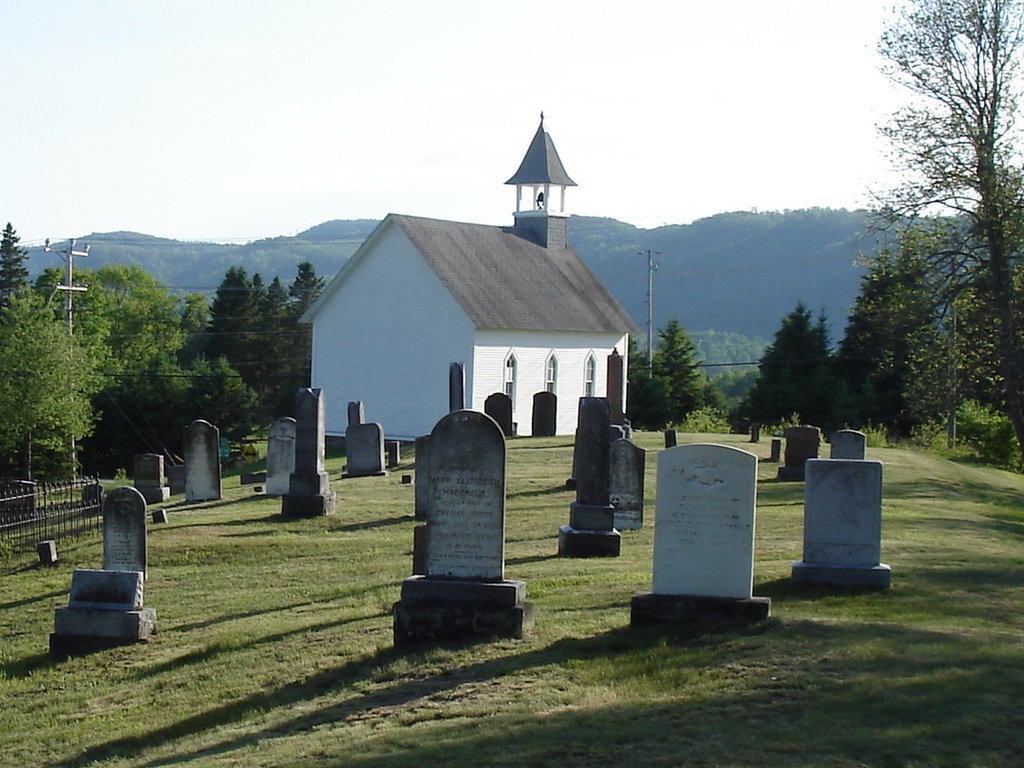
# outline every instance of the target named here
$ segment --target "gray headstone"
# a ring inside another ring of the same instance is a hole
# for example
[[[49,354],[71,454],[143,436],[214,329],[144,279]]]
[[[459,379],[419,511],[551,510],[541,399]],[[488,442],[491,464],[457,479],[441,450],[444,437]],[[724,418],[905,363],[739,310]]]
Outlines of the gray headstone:
[[[836,459],[864,460],[866,453],[866,445],[867,439],[864,433],[856,430],[844,429],[832,433],[830,437],[830,458]]]
[[[62,657],[81,652],[85,652],[116,645],[135,643],[149,638],[156,630],[156,611],[143,607],[143,573],[139,571],[75,570],[72,575],[68,606],[55,609],[54,632],[50,637],[50,653]]]
[[[658,455],[653,568],[653,593],[743,599],[752,597],[757,459],[754,455],[732,447],[699,443],[667,449]]]
[[[465,398],[465,373],[463,363],[451,362],[449,368],[449,413],[464,409],[466,407]]]
[[[666,449],[674,447],[677,445],[677,434],[675,429],[666,429],[664,432],[664,445]]]
[[[508,395],[500,392],[492,394],[486,398],[484,410],[485,414],[489,416],[497,422],[503,433],[507,437],[513,436],[513,426],[512,415],[513,411],[512,402]]]
[[[401,458],[401,443],[396,440],[385,440],[386,467],[390,469],[396,467],[400,464]]]
[[[170,490],[172,495],[181,494],[185,493],[185,468],[183,464],[179,464],[166,467],[166,472]]]
[[[130,486],[122,486],[106,493],[103,505],[103,569],[109,571],[138,571],[147,574],[147,509],[145,499],[137,489]]]
[[[788,427],[784,430],[785,443],[784,456],[784,466],[779,468],[778,473],[779,479],[788,480],[804,480],[804,463],[809,459],[818,458],[822,433],[818,427],[807,425]]]
[[[144,579],[141,571],[118,570],[98,570],[76,569],[73,573],[68,605],[72,608],[81,608],[114,611],[130,611],[143,608]]]
[[[364,423],[347,426],[345,437],[345,447],[347,464],[344,477],[381,476],[387,474],[385,461],[384,432],[382,425],[375,423]]]
[[[136,488],[141,492],[147,503],[151,504],[166,501],[170,495],[170,488],[164,485],[164,459],[162,455],[156,454],[138,454],[133,457],[133,481]]]
[[[557,417],[557,397],[554,393],[546,391],[534,393],[532,407],[531,435],[535,437],[544,436],[552,436],[556,435]]]
[[[757,422],[752,422],[749,427],[750,435],[750,443],[758,443],[760,439],[761,424]]]
[[[439,421],[430,435],[427,536],[424,564],[427,577],[451,577],[484,581],[499,581],[504,577],[505,442],[499,426],[488,416],[473,411],[464,410],[450,414]]]
[[[349,401],[347,409],[348,426],[363,424],[366,420],[364,403],[361,401]]]
[[[770,455],[768,461],[771,462],[776,463],[781,460],[782,452],[782,438],[772,438],[770,445]]]
[[[296,392],[295,405],[295,470],[290,474],[288,491],[282,498],[282,516],[291,518],[319,516],[331,513],[334,508],[335,494],[330,490],[328,474],[324,469],[325,443],[325,409],[323,391],[318,388],[301,388]]]
[[[612,442],[610,457],[610,490],[609,499],[614,509],[614,528],[621,530],[635,530],[643,527],[644,494],[644,482],[646,451],[625,438],[621,438]]]
[[[50,565],[55,564],[58,560],[56,542],[52,539],[40,541],[37,545],[37,554],[41,565]]]
[[[268,436],[268,445],[266,463],[266,495],[274,497],[284,496],[289,491],[290,476],[295,467],[296,420],[291,417],[282,417],[275,420],[271,425]]]
[[[794,583],[812,582],[848,586],[889,587],[892,569],[880,562],[881,546],[882,462],[851,459],[811,459],[806,462],[803,560],[794,564],[792,574]]]
[[[617,350],[613,350],[607,358],[606,383],[606,391],[609,404],[611,424],[622,424],[626,421],[623,407],[624,371],[624,360]]]
[[[185,500],[191,502],[221,499],[220,442],[219,429],[205,420],[195,420],[186,427],[184,441],[185,477]]]

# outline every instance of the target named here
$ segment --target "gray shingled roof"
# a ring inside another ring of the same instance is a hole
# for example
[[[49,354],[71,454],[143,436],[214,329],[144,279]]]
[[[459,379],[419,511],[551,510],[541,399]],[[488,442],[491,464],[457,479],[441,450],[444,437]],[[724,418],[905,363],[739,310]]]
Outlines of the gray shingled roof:
[[[630,317],[572,248],[549,250],[525,239],[508,228],[390,214],[389,218],[407,235],[478,328],[494,329],[547,330],[628,333],[637,330]]]
[[[565,170],[550,135],[543,129],[543,115],[541,122],[518,170],[505,184],[514,185],[550,184],[568,186],[577,186]]]

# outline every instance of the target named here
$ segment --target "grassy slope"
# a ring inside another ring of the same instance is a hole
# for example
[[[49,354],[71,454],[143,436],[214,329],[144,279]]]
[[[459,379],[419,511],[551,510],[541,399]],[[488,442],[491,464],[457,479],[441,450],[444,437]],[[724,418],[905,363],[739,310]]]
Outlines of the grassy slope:
[[[582,766],[618,764],[720,766],[1018,766],[1024,749],[1024,641],[1024,478],[890,449],[872,454],[886,462],[883,559],[894,568],[893,589],[880,594],[790,588],[790,564],[801,556],[802,484],[774,482],[775,464],[760,465],[755,594],[773,597],[773,618],[759,626],[629,628],[631,594],[650,587],[655,455],[661,436],[645,434],[639,440],[648,450],[648,526],[624,535],[621,558],[574,561],[555,557],[557,527],[567,522],[570,494],[561,489],[571,463],[571,443],[562,438],[509,441],[507,576],[527,580],[528,597],[536,606],[536,630],[524,640],[397,652],[392,648],[390,609],[411,566],[412,486],[399,482],[405,467],[385,478],[339,479],[340,462],[328,462],[339,503],[333,517],[283,523],[277,501],[254,496],[228,479],[224,502],[170,507],[171,523],[150,529],[150,573],[145,602],[158,611],[160,634],[155,642],[53,664],[45,653],[55,607],[64,604],[72,567],[96,567],[101,559],[99,541],[63,546],[57,568],[7,566],[2,575],[0,670],[0,764],[15,766],[279,766]],[[740,436],[713,437],[767,455],[767,445],[746,446]]]

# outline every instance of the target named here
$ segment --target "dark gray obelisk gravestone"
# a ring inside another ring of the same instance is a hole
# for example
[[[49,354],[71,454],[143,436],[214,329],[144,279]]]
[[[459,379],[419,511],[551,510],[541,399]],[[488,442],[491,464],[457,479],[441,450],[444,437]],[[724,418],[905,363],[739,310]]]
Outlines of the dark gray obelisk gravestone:
[[[866,455],[866,435],[860,431],[848,429],[843,429],[832,433],[829,440],[830,446],[830,459],[836,459],[864,460]]]
[[[325,443],[325,416],[323,391],[318,388],[299,388],[295,401],[296,426],[295,445],[295,468],[289,479],[289,490],[282,498],[282,516],[286,518],[302,518],[326,515],[334,511],[335,493],[330,491],[328,474],[324,469]]]
[[[430,477],[425,505],[426,525],[419,527],[418,544],[423,573],[407,578],[402,582],[401,599],[393,607],[395,645],[421,640],[465,639],[490,636],[519,637],[532,625],[532,604],[525,602],[525,582],[504,579],[505,451],[505,438],[499,426],[488,415],[464,409],[444,416],[431,431],[427,472]]]
[[[732,447],[698,443],[667,449],[658,455],[652,591],[635,595],[631,604],[631,622],[635,624],[679,619],[730,618],[761,620],[770,614],[771,599],[752,596],[757,459],[754,455]]]
[[[610,453],[610,475],[609,500],[614,508],[614,527],[618,530],[635,530],[643,527],[644,494],[644,484],[646,451],[635,445],[627,438],[621,438],[612,442]]]
[[[623,406],[624,374],[624,360],[617,350],[613,350],[607,358],[606,379],[606,390],[610,414],[610,423],[615,424],[625,424],[626,422]]]
[[[185,429],[184,441],[185,495],[186,501],[192,502],[212,500],[218,500],[222,497],[221,488],[220,447],[219,429],[205,420],[194,420]]]
[[[290,485],[290,476],[295,468],[296,419],[289,417],[280,417],[273,422],[269,430],[266,463],[266,495],[272,497],[282,497],[288,492]]]
[[[614,557],[620,555],[621,535],[614,527],[614,508],[610,502],[610,422],[607,402],[600,398],[584,398],[580,406],[580,422],[578,428],[574,463],[575,467],[577,500],[570,505],[570,523],[560,528],[558,538],[558,555],[568,557],[591,557],[595,556]]]
[[[514,435],[513,420],[513,410],[511,398],[503,392],[498,392],[492,394],[485,399],[484,413],[496,421],[501,428],[503,433],[506,437],[510,437]]]
[[[532,405],[531,433],[533,437],[552,436],[556,435],[557,417],[557,397],[554,393],[546,391],[534,393]]]
[[[148,575],[147,508],[145,498],[137,489],[129,486],[121,486],[106,494],[102,505],[103,530],[103,569],[113,571],[141,571],[144,577]]]
[[[887,588],[891,585],[891,567],[880,562],[881,548],[882,462],[853,459],[810,459],[806,463],[803,559],[792,565],[792,582],[796,585],[809,583],[848,587]]]
[[[148,504],[162,503],[169,499],[171,492],[170,486],[164,486],[164,459],[162,455],[156,454],[138,454],[133,457],[133,479],[134,485],[140,492]]]
[[[788,427],[784,430],[785,443],[784,454],[784,465],[778,468],[777,478],[781,480],[804,481],[804,465],[807,460],[818,458],[821,439],[821,431],[817,426],[801,425],[800,426]]]
[[[465,388],[465,373],[463,363],[451,362],[449,368],[449,413],[464,409],[466,407]]]

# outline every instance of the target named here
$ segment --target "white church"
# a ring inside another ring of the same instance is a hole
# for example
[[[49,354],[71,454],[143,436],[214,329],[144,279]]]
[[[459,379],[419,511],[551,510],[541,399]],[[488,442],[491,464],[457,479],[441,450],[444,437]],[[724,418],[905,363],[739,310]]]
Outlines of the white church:
[[[625,406],[625,364],[622,377],[611,377],[620,392],[608,393],[608,357],[614,352],[628,359],[628,334],[637,331],[633,321],[568,244],[568,214],[565,209],[566,187],[577,186],[565,170],[542,120],[517,172],[505,183],[516,186],[516,210],[511,228],[389,214],[346,263],[301,320],[312,324],[312,386],[325,390],[327,435],[343,435],[347,426],[347,403],[363,400],[368,421],[381,423],[388,439],[409,440],[428,433],[449,408],[449,365],[456,361],[464,366],[466,407],[483,412],[486,398],[500,391],[510,396],[517,435],[530,435],[534,393],[545,391],[557,395],[555,434],[572,435],[576,427],[578,399],[583,396],[612,397]]]

